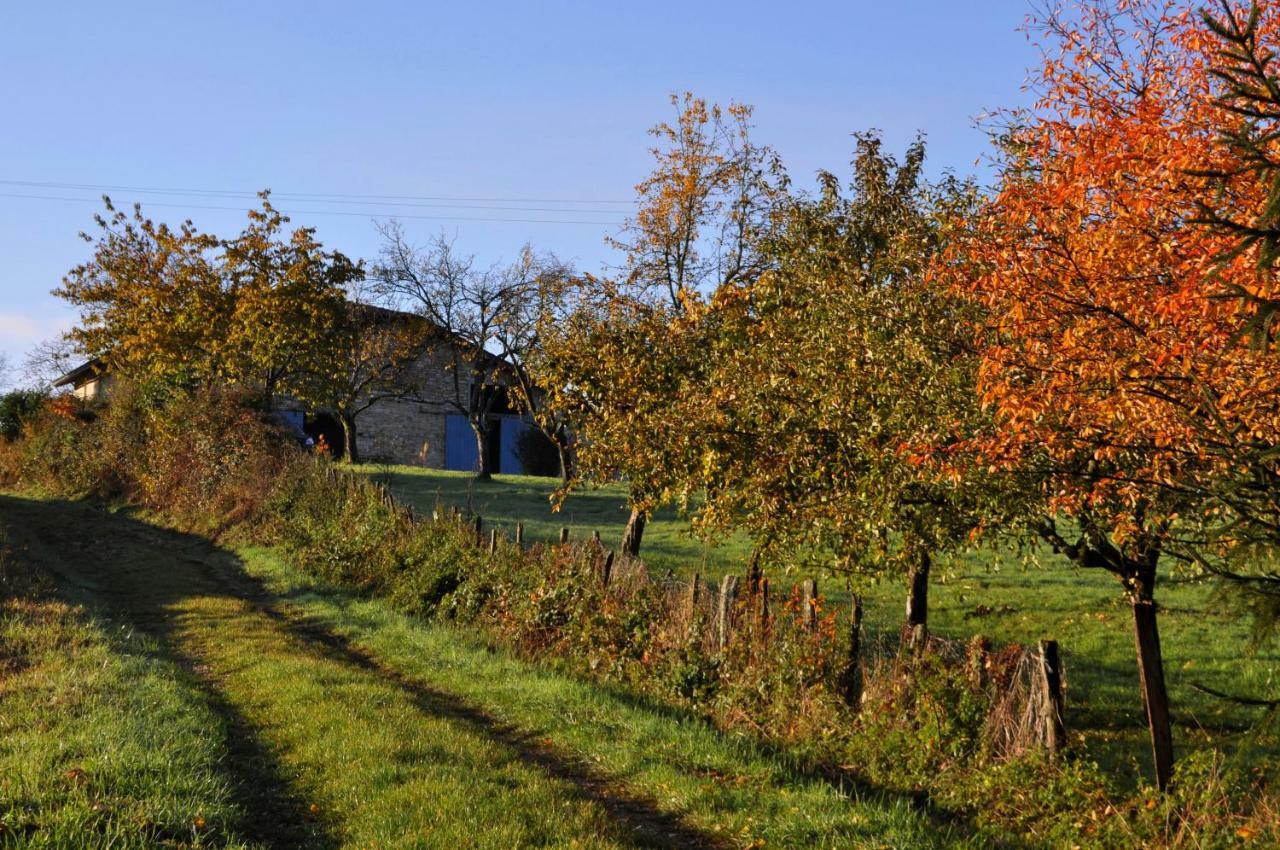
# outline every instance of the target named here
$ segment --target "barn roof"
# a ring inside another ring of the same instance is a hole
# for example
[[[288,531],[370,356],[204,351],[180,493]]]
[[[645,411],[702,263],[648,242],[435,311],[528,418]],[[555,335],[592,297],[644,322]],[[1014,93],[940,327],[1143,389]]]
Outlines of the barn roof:
[[[95,378],[105,372],[105,363],[99,358],[95,357],[66,373],[53,381],[53,388],[69,385],[78,385],[90,379]]]

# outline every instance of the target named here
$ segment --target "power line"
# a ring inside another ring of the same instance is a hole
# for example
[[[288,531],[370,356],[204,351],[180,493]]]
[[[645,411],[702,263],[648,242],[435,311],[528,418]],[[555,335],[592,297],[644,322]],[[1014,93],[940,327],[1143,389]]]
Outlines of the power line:
[[[443,221],[554,224],[607,226],[617,226],[621,223],[616,220],[579,220],[548,218],[475,217],[410,214],[404,215],[389,213],[380,217],[375,211],[359,212],[336,210],[285,210],[280,211],[291,216],[329,215],[351,217],[374,218],[378,217]],[[231,211],[248,213],[251,208],[228,206],[181,203],[149,202],[147,206],[153,207]],[[0,198],[22,199],[87,203],[100,203],[100,198],[80,198],[14,193],[0,193]]]
[[[527,204],[532,203],[611,205],[624,205],[630,207],[634,202],[630,200],[484,197],[357,194],[353,193],[306,193],[272,192],[272,197],[325,202],[387,202],[400,201]],[[169,187],[146,187],[122,185],[0,179],[0,184],[36,188],[105,191],[127,191],[157,194],[223,197],[256,197],[257,191],[239,190],[197,189]],[[588,212],[610,213],[615,211],[603,210],[584,210]]]

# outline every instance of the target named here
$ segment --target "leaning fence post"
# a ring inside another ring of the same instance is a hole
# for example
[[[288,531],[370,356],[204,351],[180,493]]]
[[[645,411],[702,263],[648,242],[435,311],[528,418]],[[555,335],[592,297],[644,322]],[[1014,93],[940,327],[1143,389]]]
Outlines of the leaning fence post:
[[[809,579],[802,582],[802,596],[801,600],[803,608],[802,621],[805,628],[810,631],[816,630],[817,624],[817,579]]]
[[[614,551],[609,551],[606,555],[602,567],[601,575],[603,587],[607,589],[609,585],[615,557]]]
[[[1058,643],[1054,640],[1042,640],[1039,645],[1040,653],[1040,679],[1044,697],[1044,702],[1049,715],[1046,719],[1045,742],[1051,757],[1064,747],[1066,743],[1062,665]]]
[[[738,579],[736,575],[726,574],[722,580],[718,600],[717,627],[718,647],[722,652],[726,647],[730,636],[731,620],[738,588]]]

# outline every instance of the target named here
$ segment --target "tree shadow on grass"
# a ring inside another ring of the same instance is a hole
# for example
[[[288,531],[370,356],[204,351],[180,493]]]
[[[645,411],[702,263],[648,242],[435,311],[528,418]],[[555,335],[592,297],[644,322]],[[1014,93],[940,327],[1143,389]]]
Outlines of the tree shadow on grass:
[[[272,848],[300,848],[330,850],[339,844],[308,812],[292,787],[283,768],[250,721],[227,699],[198,658],[182,650],[174,634],[174,620],[166,610],[180,590],[181,571],[171,570],[142,589],[134,581],[146,574],[146,564],[134,559],[124,576],[109,561],[113,543],[89,535],[96,528],[129,538],[145,528],[147,536],[161,534],[169,538],[165,554],[175,559],[192,541],[84,504],[48,501],[34,502],[0,495],[0,527],[15,520],[23,522],[23,537],[34,538],[41,551],[41,566],[54,578],[54,592],[69,603],[82,605],[93,617],[126,624],[155,642],[149,653],[179,668],[205,705],[219,718],[226,756],[219,764],[229,788],[234,809],[240,813],[236,823],[226,825],[238,839]]]
[[[0,496],[0,514],[22,523],[51,555],[49,567],[64,591],[113,618],[126,621],[158,642],[161,655],[187,670],[210,708],[222,719],[226,732],[228,778],[243,818],[235,829],[242,837],[271,847],[336,848],[339,842],[309,815],[278,761],[250,721],[225,697],[200,657],[186,650],[172,611],[193,597],[231,599],[266,617],[285,636],[319,656],[362,671],[398,687],[421,713],[455,723],[507,748],[518,760],[561,782],[574,797],[596,804],[641,847],[727,847],[722,838],[694,827],[652,799],[628,790],[621,781],[562,753],[532,733],[498,720],[460,697],[407,677],[328,629],[287,613],[285,600],[245,573],[240,559],[203,538],[165,529],[81,502],[33,501]],[[122,549],[126,558],[113,557]]]

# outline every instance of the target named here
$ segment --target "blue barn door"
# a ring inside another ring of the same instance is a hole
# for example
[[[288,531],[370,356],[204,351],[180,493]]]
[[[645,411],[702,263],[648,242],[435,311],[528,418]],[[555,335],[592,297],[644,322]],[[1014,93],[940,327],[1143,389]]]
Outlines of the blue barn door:
[[[522,435],[533,426],[515,417],[506,417],[501,420],[499,464],[498,471],[505,474],[527,474],[517,451],[518,442]]]
[[[445,452],[444,468],[448,470],[474,472],[478,462],[476,438],[466,417],[461,415],[446,415]]]

